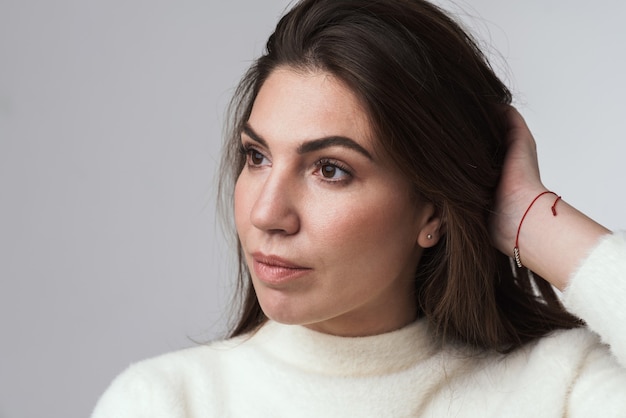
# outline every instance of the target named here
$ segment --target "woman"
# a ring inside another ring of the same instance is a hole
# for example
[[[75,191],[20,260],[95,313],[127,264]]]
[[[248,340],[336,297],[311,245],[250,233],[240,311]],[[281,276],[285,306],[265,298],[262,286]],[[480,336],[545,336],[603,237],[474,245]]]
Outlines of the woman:
[[[521,116],[509,105],[511,97],[470,38],[439,9],[422,0],[303,0],[281,19],[263,54],[244,77],[233,102],[231,131],[225,147],[223,193],[234,191],[232,209],[239,240],[241,312],[230,339],[138,363],[117,378],[100,401],[92,417],[317,416],[544,416],[623,416],[626,412],[626,335],[623,331],[626,315],[620,301],[626,296],[626,245],[623,234],[612,234],[545,189],[539,177],[534,141]],[[564,291],[562,305],[552,286]]]

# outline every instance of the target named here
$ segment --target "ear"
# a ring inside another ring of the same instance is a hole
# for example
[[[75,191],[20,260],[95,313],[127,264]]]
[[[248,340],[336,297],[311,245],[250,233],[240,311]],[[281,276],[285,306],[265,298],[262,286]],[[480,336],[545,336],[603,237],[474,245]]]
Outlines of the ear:
[[[421,221],[417,233],[417,244],[423,248],[430,248],[437,244],[441,237],[443,232],[443,224],[440,210],[435,207],[432,203],[429,202],[424,204],[423,210],[421,216]]]

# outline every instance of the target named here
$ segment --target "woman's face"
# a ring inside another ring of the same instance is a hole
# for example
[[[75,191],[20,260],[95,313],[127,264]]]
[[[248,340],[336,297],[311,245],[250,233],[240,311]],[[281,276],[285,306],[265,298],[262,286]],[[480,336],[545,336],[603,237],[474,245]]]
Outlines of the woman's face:
[[[367,117],[353,93],[332,75],[324,72],[297,72],[287,68],[279,68],[272,73],[261,88],[241,138],[242,150],[248,159],[237,181],[235,192],[235,213],[237,230],[259,302],[265,314],[277,322],[302,325],[330,334],[352,336],[376,334],[399,328],[415,319],[414,275],[422,249],[436,243],[438,223],[432,205],[415,198],[408,183],[385,156],[376,153]]]

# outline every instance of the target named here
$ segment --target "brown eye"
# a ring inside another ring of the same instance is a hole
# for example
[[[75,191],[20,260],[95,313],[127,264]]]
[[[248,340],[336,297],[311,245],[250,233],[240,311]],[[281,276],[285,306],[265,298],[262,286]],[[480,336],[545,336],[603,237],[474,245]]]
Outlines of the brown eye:
[[[323,165],[320,170],[322,176],[326,178],[334,178],[336,175],[338,169],[335,166],[327,164],[328,165]]]
[[[264,155],[257,151],[253,149],[249,151],[249,156],[250,162],[254,165],[259,165],[263,164],[264,159]]]
[[[352,175],[348,168],[342,163],[336,160],[324,159],[320,159],[316,164],[316,174],[326,182],[339,183],[345,183],[351,179]]]

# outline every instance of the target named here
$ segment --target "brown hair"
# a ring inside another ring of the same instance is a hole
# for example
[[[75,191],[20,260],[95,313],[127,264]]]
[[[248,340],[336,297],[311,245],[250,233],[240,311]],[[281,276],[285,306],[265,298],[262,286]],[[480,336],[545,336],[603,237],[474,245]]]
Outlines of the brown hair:
[[[245,161],[238,151],[240,131],[248,118],[256,95],[271,72],[281,65],[297,69],[327,71],[345,82],[361,100],[369,116],[379,148],[391,157],[419,194],[435,204],[443,220],[442,238],[435,247],[425,250],[416,273],[416,298],[420,314],[428,318],[437,337],[460,341],[478,347],[506,351],[516,348],[553,330],[578,326],[581,322],[565,311],[550,285],[525,269],[513,271],[508,258],[491,245],[487,224],[505,152],[503,107],[511,102],[511,93],[497,77],[476,44],[460,26],[436,6],[422,0],[303,0],[296,5],[280,21],[268,41],[265,54],[257,60],[242,79],[231,105],[230,132],[226,143],[222,162],[221,201],[227,212],[232,212],[232,189]],[[258,302],[239,246],[239,282],[240,311],[231,335],[235,336],[255,329],[266,320]]]

